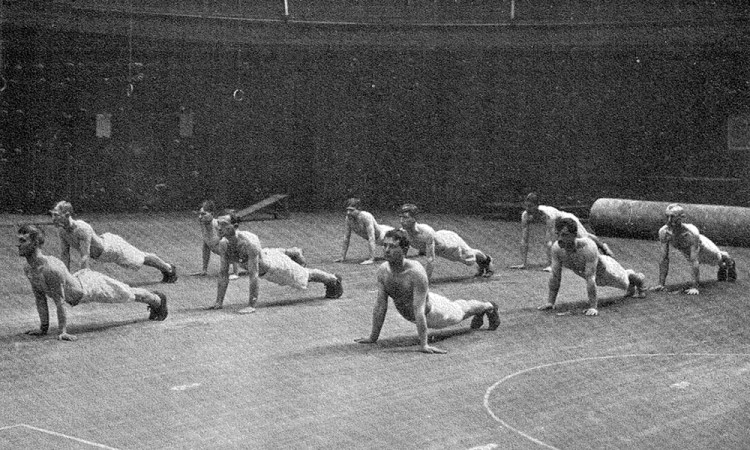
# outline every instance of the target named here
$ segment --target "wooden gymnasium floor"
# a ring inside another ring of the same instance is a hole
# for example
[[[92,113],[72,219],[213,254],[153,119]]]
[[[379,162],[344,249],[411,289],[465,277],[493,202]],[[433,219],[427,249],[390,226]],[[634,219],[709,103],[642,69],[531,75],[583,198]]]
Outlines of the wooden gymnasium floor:
[[[569,272],[564,273],[559,312],[543,313],[534,308],[545,301],[548,274],[537,271],[512,271],[506,268],[517,261],[519,224],[452,215],[424,215],[424,223],[459,231],[468,242],[494,256],[498,273],[489,280],[472,279],[473,268],[440,260],[432,289],[453,298],[499,299],[503,325],[495,332],[469,330],[469,323],[434,333],[436,344],[450,352],[444,356],[417,353],[415,328],[390,307],[379,345],[369,346],[352,342],[369,333],[376,267],[356,264],[366,257],[365,241],[353,237],[348,263],[332,263],[340,252],[344,212],[310,214],[294,213],[289,219],[243,223],[242,228],[256,232],[265,246],[301,246],[311,266],[343,274],[346,294],[340,299],[325,301],[321,285],[298,292],[262,281],[260,307],[254,315],[235,314],[247,299],[247,278],[231,282],[224,311],[204,311],[215,298],[217,259],[213,256],[208,278],[186,276],[200,269],[200,237],[195,217],[191,213],[100,215],[83,216],[100,232],[116,232],[142,249],[149,249],[178,265],[182,277],[175,286],[156,283],[161,274],[147,267],[136,273],[96,262],[93,267],[134,285],[162,289],[170,298],[170,316],[165,322],[149,322],[144,305],[84,305],[69,309],[69,330],[80,338],[74,343],[56,341],[53,334],[39,339],[22,332],[39,326],[34,302],[15,247],[15,228],[2,227],[0,287],[0,448],[235,449],[341,448],[352,449],[456,449],[747,448],[750,440],[750,340],[747,287],[750,249],[733,248],[741,277],[736,284],[707,282],[698,297],[652,292],[647,299],[622,300],[619,290],[601,289],[600,317],[583,316],[584,282]],[[660,248],[656,242],[609,238],[608,242],[624,266],[640,268],[654,284]],[[689,268],[682,257],[673,256],[670,285],[687,282]],[[53,228],[48,226],[47,254],[58,254],[58,239]],[[398,224],[395,213],[378,213],[381,223]],[[541,245],[535,245],[530,260],[543,262]],[[703,271],[707,280],[716,277],[713,270]]]

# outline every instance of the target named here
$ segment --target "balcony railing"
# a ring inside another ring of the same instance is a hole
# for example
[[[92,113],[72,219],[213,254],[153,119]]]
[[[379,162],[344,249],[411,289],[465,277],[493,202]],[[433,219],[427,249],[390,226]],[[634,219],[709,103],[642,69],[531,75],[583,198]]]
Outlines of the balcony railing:
[[[531,24],[599,24],[614,23],[735,21],[750,19],[750,3],[746,0],[713,1],[685,0],[650,1],[640,0],[251,0],[22,0],[4,1],[12,7],[63,8],[110,10],[157,14],[255,19],[264,21],[279,20],[322,22],[392,24],[501,24],[508,23]]]

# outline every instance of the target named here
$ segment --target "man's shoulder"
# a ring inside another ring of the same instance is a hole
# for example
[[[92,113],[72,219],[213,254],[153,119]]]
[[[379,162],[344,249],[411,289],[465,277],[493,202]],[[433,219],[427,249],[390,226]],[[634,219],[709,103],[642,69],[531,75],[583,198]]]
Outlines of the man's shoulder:
[[[72,221],[75,227],[77,228],[89,230],[93,230],[93,227],[87,222],[81,219],[73,219]]]
[[[540,205],[536,208],[542,213],[549,219],[554,219],[562,215],[564,213],[563,212],[556,208],[548,205]]]
[[[701,234],[698,228],[698,227],[693,224],[683,224],[683,227],[690,233],[697,236]]]
[[[44,255],[40,258],[43,262],[43,271],[47,273],[51,272],[62,273],[66,272],[68,270],[64,263],[58,258],[54,256],[50,255]],[[28,270],[30,271],[31,267],[27,265]]]
[[[671,233],[668,226],[667,225],[663,225],[658,231],[658,235],[660,242],[667,242],[671,237]]]
[[[257,235],[250,232],[244,231],[237,231],[238,241],[244,248],[251,248],[254,252],[260,253],[262,248],[261,243]]]
[[[577,242],[581,242],[581,247],[585,253],[586,251],[586,256],[589,256],[589,253],[594,256],[598,256],[599,252],[598,246],[594,240],[588,236],[577,238]]]
[[[88,223],[84,221],[76,218],[73,222],[73,227],[72,234],[73,234],[79,237],[86,236],[90,236],[95,234],[93,227]]]
[[[408,259],[404,261],[404,265],[407,273],[413,276],[422,276],[427,277],[426,269],[424,267],[419,261],[415,260]]]
[[[259,242],[259,237],[255,234],[249,231],[241,230],[236,232],[238,237],[244,240],[252,242]]]
[[[423,223],[418,223],[416,224],[415,225],[415,229],[417,233],[417,234],[428,235],[433,235],[435,234],[435,230],[430,225]]]

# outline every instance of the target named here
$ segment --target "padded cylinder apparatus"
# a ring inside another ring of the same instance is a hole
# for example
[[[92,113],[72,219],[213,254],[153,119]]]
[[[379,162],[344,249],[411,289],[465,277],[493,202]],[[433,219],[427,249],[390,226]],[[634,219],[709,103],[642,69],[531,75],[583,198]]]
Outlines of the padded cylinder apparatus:
[[[589,219],[595,235],[647,239],[658,239],[658,230],[666,223],[665,209],[673,202],[661,202],[608,198],[602,198],[595,201],[591,208]],[[686,215],[682,222],[694,224],[706,236],[719,245],[742,246],[750,246],[750,208],[715,205],[678,203],[684,208]]]

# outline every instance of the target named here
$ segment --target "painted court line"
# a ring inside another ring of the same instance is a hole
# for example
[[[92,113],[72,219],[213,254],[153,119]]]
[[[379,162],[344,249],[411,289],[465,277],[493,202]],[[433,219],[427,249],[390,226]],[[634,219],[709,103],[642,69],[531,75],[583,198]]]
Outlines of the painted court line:
[[[489,403],[489,399],[494,389],[503,383],[517,376],[533,371],[546,368],[587,361],[612,359],[621,358],[644,357],[683,356],[750,356],[750,354],[740,353],[650,353],[646,354],[630,354],[580,358],[540,365],[522,370],[507,376],[498,381],[489,387],[485,393],[483,403],[485,408],[492,418],[504,427],[509,430],[542,447],[554,450],[559,450],[559,449],[515,428],[497,416],[490,407]]]
[[[56,432],[40,428],[25,424],[17,424],[9,426],[0,427],[0,431],[2,431],[13,428],[21,427],[33,430],[39,432],[75,441],[84,444],[99,448],[110,450],[118,450],[118,449],[101,444],[89,441],[71,436]]]

